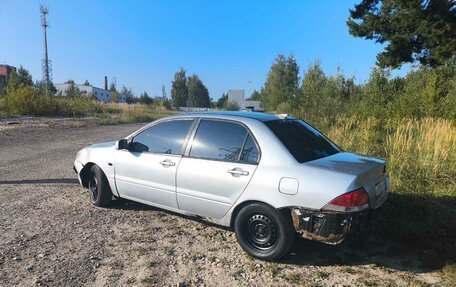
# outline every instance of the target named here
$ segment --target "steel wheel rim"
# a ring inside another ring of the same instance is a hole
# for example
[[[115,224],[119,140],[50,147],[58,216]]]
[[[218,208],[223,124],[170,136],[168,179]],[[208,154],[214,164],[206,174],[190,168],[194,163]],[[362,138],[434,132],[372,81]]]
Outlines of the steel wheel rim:
[[[244,231],[245,237],[250,245],[254,248],[263,251],[271,249],[274,247],[277,241],[277,230],[275,225],[270,218],[262,214],[253,214],[248,220],[245,226]]]
[[[95,176],[93,176],[90,180],[88,186],[89,186],[89,190],[91,201],[94,202],[97,200],[98,194],[97,180]]]

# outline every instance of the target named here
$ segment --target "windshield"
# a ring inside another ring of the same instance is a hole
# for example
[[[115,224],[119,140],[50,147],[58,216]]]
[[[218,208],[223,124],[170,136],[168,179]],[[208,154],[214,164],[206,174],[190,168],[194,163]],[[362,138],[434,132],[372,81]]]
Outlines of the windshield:
[[[292,120],[277,120],[265,122],[265,123],[279,139],[298,162],[302,163],[326,157],[340,152],[341,150],[321,133],[311,126],[303,121],[294,119]]]

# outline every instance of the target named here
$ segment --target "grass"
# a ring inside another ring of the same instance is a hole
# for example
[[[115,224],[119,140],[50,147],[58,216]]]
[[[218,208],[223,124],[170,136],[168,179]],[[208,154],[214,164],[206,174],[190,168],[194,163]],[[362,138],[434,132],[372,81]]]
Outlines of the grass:
[[[456,281],[456,263],[451,263],[442,268],[442,272],[445,278],[448,282],[452,282],[455,283]]]
[[[317,272],[317,276],[320,278],[324,279],[329,277],[330,275],[329,273],[324,271],[318,270]]]
[[[343,268],[339,271],[350,274],[354,274],[358,273],[355,269],[347,267],[345,268]]]
[[[139,122],[149,122],[159,118],[178,113],[176,111],[172,111],[159,107],[150,106],[138,104],[133,104],[129,105],[125,104],[118,104],[112,103],[103,105],[103,111],[97,115],[100,124],[104,125],[117,124]]]
[[[402,119],[398,120],[388,119],[381,120],[374,118],[363,119],[355,117],[342,117],[332,122],[324,119],[320,123],[316,124],[328,137],[341,146],[344,150],[386,158],[388,162],[388,171],[391,181],[391,192],[388,200],[377,216],[377,222],[375,226],[380,233],[408,243],[416,242],[425,255],[436,259],[440,265],[451,259],[456,253],[456,184],[456,125],[448,120],[432,118],[414,119]]]
[[[268,265],[267,263],[265,270],[270,273],[272,277],[276,277],[280,272],[281,269],[277,263],[269,263]]]
[[[160,282],[159,278],[156,277],[158,276],[150,276],[143,278],[141,281],[141,282],[146,284],[153,285],[158,284]]]
[[[135,246],[137,247],[133,247],[133,250],[137,252],[139,256],[142,256],[148,253],[150,249],[147,248],[142,246]]]
[[[175,251],[174,252],[174,248],[170,247],[164,247],[164,250],[165,254],[169,256],[173,256]]]
[[[95,119],[96,122],[103,125],[128,123],[139,122],[148,122],[169,115],[174,114],[177,112],[166,109],[164,105],[158,102],[151,105],[133,104],[129,105],[116,103],[104,104],[98,101],[85,96],[68,97],[58,96],[49,96],[40,94],[37,90],[29,86],[23,86],[5,96],[0,97],[0,116],[15,115],[43,116],[60,117],[71,117],[75,118],[88,117]]]
[[[294,284],[300,284],[303,278],[302,279],[302,274],[298,273],[295,273],[281,277],[289,283]]]
[[[197,252],[192,252],[191,255],[191,259],[194,263],[195,262],[199,259],[205,258],[205,255],[203,254],[201,254]]]
[[[108,265],[110,267],[113,269],[121,269],[123,268],[123,264],[122,262],[118,260],[116,260],[109,262]]]

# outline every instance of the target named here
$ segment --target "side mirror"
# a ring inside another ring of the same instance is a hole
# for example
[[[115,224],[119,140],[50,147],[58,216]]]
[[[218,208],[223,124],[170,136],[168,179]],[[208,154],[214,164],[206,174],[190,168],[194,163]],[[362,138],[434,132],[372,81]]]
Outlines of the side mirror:
[[[120,150],[127,150],[128,148],[128,143],[127,139],[122,139],[118,141],[117,144],[117,149]]]

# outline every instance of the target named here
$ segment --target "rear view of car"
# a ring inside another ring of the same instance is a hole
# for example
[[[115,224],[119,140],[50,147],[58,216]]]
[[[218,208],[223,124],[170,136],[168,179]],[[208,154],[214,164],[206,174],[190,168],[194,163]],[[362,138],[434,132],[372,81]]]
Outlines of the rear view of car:
[[[288,120],[287,119],[265,123],[269,127],[298,162],[303,166],[327,172],[313,179],[323,185],[328,181],[336,180],[336,174],[348,176],[349,180],[345,183],[339,182],[338,190],[346,184],[346,192],[339,195],[318,209],[298,207],[292,208],[291,212],[295,229],[302,237],[330,244],[337,244],[342,242],[350,231],[357,230],[367,226],[372,210],[379,208],[386,201],[389,185],[389,179],[386,173],[386,162],[382,159],[370,157],[344,152],[317,130],[303,121],[294,119]]]

